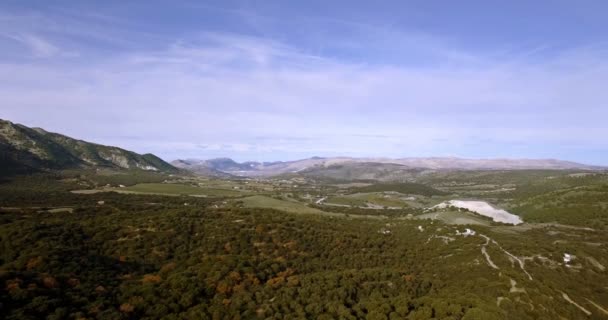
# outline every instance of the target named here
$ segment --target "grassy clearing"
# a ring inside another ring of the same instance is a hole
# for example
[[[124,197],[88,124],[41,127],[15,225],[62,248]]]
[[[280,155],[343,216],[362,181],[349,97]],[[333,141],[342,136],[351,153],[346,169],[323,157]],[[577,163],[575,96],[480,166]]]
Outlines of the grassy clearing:
[[[107,192],[111,191],[120,193],[135,194],[173,195],[175,196],[182,195],[199,196],[222,197],[233,197],[242,196],[244,193],[236,190],[228,189],[209,188],[173,183],[143,183],[132,186],[121,188],[106,188],[91,190],[78,190],[72,191],[73,193],[90,194],[100,192]]]
[[[313,208],[308,207],[303,204],[295,202],[276,199],[264,196],[257,195],[240,199],[245,207],[258,208],[270,208],[293,213],[304,213],[325,214],[329,214],[329,213]]]
[[[333,196],[335,197],[330,197],[324,201],[327,204],[331,204],[344,205],[356,207],[365,207],[366,205],[366,201],[362,199],[354,198],[356,197],[338,196]]]
[[[363,199],[368,202],[379,206],[394,207],[400,207],[409,206],[406,202],[401,200],[398,196],[389,195],[385,195],[381,193],[370,193],[366,194],[358,194],[356,195],[359,199]]]
[[[397,192],[404,194],[411,194],[428,196],[441,195],[446,195],[447,193],[429,186],[423,184],[415,183],[384,183],[380,184],[376,184],[364,187],[356,188],[353,189],[354,192],[364,193],[379,192],[384,192],[388,191]]]
[[[166,184],[151,183],[147,184],[138,184],[130,187],[124,188],[120,188],[129,191],[144,192],[157,193],[180,194],[204,194],[200,188],[186,185],[178,184]]]
[[[65,207],[67,208],[56,208],[47,210],[48,213],[73,213],[74,209],[73,208],[69,208]]]
[[[458,225],[478,225],[489,226],[491,223],[491,221],[478,216],[474,214],[469,212],[451,211],[445,211],[441,212],[434,212],[428,213],[414,217],[417,219],[428,219],[439,220],[447,224]]]
[[[395,208],[408,207],[408,203],[404,200],[400,199],[399,196],[389,195],[385,195],[381,193],[359,193],[343,196],[339,196],[329,197],[324,203],[331,204],[346,205],[354,207],[365,207],[369,204],[378,206]]]

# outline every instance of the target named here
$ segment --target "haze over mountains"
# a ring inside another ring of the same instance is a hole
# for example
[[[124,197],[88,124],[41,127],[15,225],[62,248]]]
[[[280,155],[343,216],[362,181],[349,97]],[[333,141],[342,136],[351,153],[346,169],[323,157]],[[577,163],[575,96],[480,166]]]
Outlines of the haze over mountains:
[[[235,175],[248,176],[269,176],[288,173],[300,173],[304,174],[319,173],[323,171],[333,171],[346,168],[351,171],[362,170],[378,170],[405,171],[418,169],[439,170],[528,170],[537,169],[560,170],[574,169],[583,170],[593,170],[602,169],[601,167],[554,159],[467,159],[451,157],[404,158],[394,159],[386,158],[320,157],[314,157],[295,161],[259,162],[247,162],[239,163],[229,158],[220,158],[205,160],[192,159],[171,161],[174,166],[195,172],[203,173],[212,170],[219,171]]]
[[[392,159],[388,158],[315,157],[293,161],[259,162],[251,161],[239,163],[229,158],[174,160],[171,164],[152,154],[140,154],[116,147],[106,146],[79,140],[56,133],[52,133],[40,128],[32,128],[0,119],[0,162],[3,172],[25,172],[43,170],[101,167],[105,168],[137,170],[160,172],[176,172],[178,168],[190,171],[200,175],[220,177],[233,176],[259,176],[264,177],[285,174],[299,174],[307,176],[318,176],[346,179],[402,180],[425,170],[528,170],[537,169],[560,170],[574,169],[579,170],[600,170],[606,168],[567,161],[551,159],[467,159],[451,157],[407,158]]]

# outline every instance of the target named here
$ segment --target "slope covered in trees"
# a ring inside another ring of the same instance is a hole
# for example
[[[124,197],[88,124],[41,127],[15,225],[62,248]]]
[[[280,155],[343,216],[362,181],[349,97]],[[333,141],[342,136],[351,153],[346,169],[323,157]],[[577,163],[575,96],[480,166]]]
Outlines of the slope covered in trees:
[[[170,172],[177,172],[176,168],[154,155],[150,154],[141,155],[121,148],[101,145],[75,139],[59,134],[49,132],[39,128],[31,128],[0,119],[0,174],[7,175],[41,171],[50,169],[99,168],[130,169],[147,171]]]

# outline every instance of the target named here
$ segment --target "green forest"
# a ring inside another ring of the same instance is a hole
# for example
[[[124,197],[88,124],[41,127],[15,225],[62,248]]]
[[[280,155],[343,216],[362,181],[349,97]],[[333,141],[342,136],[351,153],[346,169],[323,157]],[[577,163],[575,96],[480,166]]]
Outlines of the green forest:
[[[605,318],[608,304],[606,265],[608,264],[605,229],[606,186],[592,184],[575,192],[569,189],[518,200],[513,209],[526,219],[541,221],[559,211],[573,219],[588,219],[593,227],[564,227],[560,224],[529,224],[517,227],[491,223],[471,226],[451,225],[435,220],[415,219],[425,211],[414,207],[391,210],[324,206],[311,200],[308,206],[329,214],[308,214],[282,211],[271,208],[249,208],[230,197],[200,197],[102,192],[83,194],[68,192],[78,187],[94,188],[106,184],[152,182],[162,179],[122,176],[104,176],[98,180],[85,173],[68,173],[60,175],[45,175],[13,178],[0,183],[0,317],[4,319],[554,319]],[[436,182],[427,187],[416,185],[380,185],[348,189],[346,193],[399,191],[432,200],[452,192]],[[284,202],[304,201],[311,191],[342,192],[331,185],[303,185],[298,188],[275,182],[269,194]],[[562,261],[565,252],[577,258],[567,265]],[[476,230],[476,236],[461,236],[466,227]],[[600,209],[575,216],[576,212],[589,207]],[[243,181],[233,181],[233,185],[246,186]],[[581,307],[571,304],[564,295]],[[261,181],[255,188],[263,190]]]

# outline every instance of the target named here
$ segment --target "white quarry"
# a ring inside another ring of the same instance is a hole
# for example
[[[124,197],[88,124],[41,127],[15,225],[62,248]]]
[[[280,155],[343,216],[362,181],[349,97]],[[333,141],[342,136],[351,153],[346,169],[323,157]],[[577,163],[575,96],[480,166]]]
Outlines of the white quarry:
[[[518,216],[510,213],[505,210],[496,208],[484,201],[453,200],[449,200],[441,203],[431,208],[440,208],[454,207],[466,209],[475,213],[492,218],[495,222],[499,222],[509,224],[517,225],[523,223],[522,219]]]

